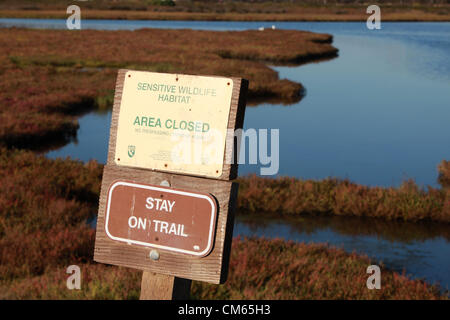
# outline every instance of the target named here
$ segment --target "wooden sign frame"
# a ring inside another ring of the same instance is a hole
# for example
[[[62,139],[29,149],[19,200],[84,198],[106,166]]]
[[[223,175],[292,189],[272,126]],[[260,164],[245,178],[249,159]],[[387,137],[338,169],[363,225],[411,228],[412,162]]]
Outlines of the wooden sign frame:
[[[230,180],[237,177],[238,165],[236,161],[232,161],[234,146],[234,130],[242,128],[244,119],[248,81],[240,78],[230,78],[233,82],[233,87],[228,124],[228,132],[225,144],[223,170],[221,176],[215,179],[197,176],[117,165],[114,160],[119,116],[125,75],[128,70],[122,69],[118,71],[111,124],[107,163],[104,168],[100,195],[94,256],[94,260],[98,262],[128,267],[146,271],[143,277],[143,291],[149,289],[144,287],[144,283],[149,283],[149,278],[157,282],[165,276],[172,276],[172,284],[188,279],[208,282],[216,284],[226,282],[232,237],[238,185]],[[108,189],[115,181],[124,179],[137,183],[159,185],[163,182],[168,182],[170,187],[198,192],[209,193],[216,199],[218,207],[214,244],[210,253],[205,257],[197,257],[179,253],[162,250],[158,250],[160,255],[158,260],[154,260],[149,257],[151,248],[114,241],[107,236],[105,230],[105,215]],[[146,296],[157,297],[155,294]]]

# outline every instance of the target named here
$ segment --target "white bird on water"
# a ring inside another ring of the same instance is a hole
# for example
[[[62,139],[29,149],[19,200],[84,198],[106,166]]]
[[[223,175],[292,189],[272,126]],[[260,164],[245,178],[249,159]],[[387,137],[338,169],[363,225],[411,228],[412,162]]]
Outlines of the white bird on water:
[[[260,31],[264,31],[265,28],[262,26],[263,27],[259,27],[258,30]],[[271,27],[272,30],[275,30],[276,28],[275,24],[274,26],[273,24]]]

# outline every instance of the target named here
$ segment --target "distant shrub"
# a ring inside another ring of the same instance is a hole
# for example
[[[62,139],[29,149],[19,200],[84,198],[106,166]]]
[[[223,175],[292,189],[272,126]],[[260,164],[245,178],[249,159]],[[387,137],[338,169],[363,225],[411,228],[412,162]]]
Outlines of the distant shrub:
[[[152,0],[149,2],[153,5],[164,6],[176,6],[176,3],[174,1],[170,0]]]
[[[311,214],[329,214],[368,217],[377,217],[392,220],[415,221],[430,220],[450,223],[450,207],[448,199],[449,195],[443,190],[430,187],[426,190],[421,189],[412,181],[406,181],[398,188],[368,187],[345,180],[337,179],[307,180],[285,177],[273,179],[253,176],[238,178],[240,185],[238,201],[238,207],[243,211],[256,213],[267,212],[292,215]]]
[[[450,161],[443,160],[439,165],[438,168],[439,173],[438,182],[445,188],[449,188],[450,186]]]

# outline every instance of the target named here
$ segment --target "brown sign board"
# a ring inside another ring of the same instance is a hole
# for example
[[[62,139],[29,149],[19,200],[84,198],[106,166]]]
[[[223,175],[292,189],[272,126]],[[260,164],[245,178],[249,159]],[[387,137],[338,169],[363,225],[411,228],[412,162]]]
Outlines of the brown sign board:
[[[148,170],[106,165],[104,168],[100,196],[95,245],[94,260],[97,262],[143,270],[159,274],[171,275],[176,277],[214,283],[223,283],[226,279],[227,275],[234,221],[234,211],[236,204],[238,184],[230,181],[225,181],[158,172]],[[113,184],[125,180],[138,184],[159,185],[166,180],[174,190],[188,190],[194,193],[210,194],[216,200],[217,210],[215,231],[213,235],[213,245],[211,251],[205,256],[196,256],[189,254],[162,249],[156,249],[160,255],[158,260],[152,260],[149,253],[156,248],[111,239],[105,230],[108,192]]]
[[[135,183],[128,181],[118,180],[109,187],[106,206],[105,231],[108,237],[113,240],[136,245],[186,254],[199,257],[205,257],[213,248],[217,209],[216,200],[209,194],[188,191],[147,184]]]

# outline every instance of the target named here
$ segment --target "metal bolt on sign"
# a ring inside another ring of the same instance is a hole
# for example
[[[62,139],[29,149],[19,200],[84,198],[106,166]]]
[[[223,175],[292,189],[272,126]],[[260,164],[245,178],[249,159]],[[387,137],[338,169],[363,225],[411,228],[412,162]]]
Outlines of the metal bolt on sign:
[[[150,259],[154,260],[155,261],[159,260],[160,256],[159,252],[156,250],[151,250],[149,254]]]
[[[162,186],[166,187],[170,187],[170,183],[166,180],[164,180],[159,184]]]

